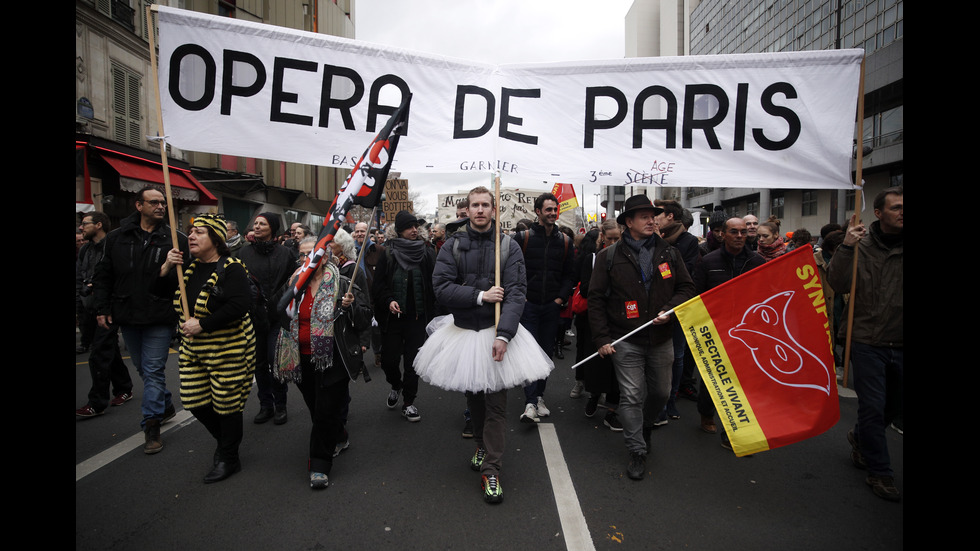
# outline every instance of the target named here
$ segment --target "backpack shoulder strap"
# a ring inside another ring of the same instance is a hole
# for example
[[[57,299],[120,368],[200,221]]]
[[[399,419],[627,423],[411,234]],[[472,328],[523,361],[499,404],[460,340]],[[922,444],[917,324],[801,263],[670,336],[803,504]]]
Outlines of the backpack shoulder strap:
[[[606,266],[607,276],[611,271],[613,262],[613,258],[617,247],[619,243],[618,241],[605,248],[606,252]],[[611,289],[609,285],[607,285],[605,291],[605,296],[608,297],[611,293]]]
[[[526,250],[531,234],[534,231],[530,228],[520,233],[524,234],[523,235],[521,249],[522,247],[522,252],[526,252]]]

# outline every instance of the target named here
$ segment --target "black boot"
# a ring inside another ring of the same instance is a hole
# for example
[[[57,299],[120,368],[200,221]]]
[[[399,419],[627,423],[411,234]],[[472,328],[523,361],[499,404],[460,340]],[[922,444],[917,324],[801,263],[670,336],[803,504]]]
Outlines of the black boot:
[[[213,469],[204,477],[204,483],[208,484],[224,480],[241,470],[241,464],[238,452],[243,436],[243,417],[242,412],[226,415],[218,415],[219,428],[218,447],[215,453]]]
[[[155,419],[151,419],[146,421],[144,432],[145,432],[145,437],[144,454],[155,454],[163,450],[163,445],[160,433],[160,420]]]

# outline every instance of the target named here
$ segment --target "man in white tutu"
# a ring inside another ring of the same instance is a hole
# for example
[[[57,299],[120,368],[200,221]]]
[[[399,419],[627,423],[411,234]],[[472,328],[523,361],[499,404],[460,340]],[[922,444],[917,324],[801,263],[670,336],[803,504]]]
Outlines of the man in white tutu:
[[[524,258],[520,248],[510,237],[501,234],[501,285],[496,285],[494,279],[496,225],[493,220],[496,213],[493,194],[483,186],[472,189],[468,195],[467,222],[450,234],[440,250],[433,275],[433,286],[437,301],[451,313],[430,323],[431,335],[415,359],[416,371],[426,382],[447,390],[465,392],[472,417],[477,450],[470,463],[472,469],[481,472],[481,484],[486,503],[501,503],[502,491],[499,478],[506,433],[506,391],[547,376],[554,366],[527,330],[519,326],[526,295],[526,278]],[[501,315],[495,328],[495,303],[501,303]]]

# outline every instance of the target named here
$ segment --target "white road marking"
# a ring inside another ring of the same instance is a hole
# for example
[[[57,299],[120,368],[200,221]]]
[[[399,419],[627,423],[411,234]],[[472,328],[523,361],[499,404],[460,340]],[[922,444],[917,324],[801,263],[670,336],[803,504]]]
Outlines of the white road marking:
[[[144,434],[139,432],[102,452],[76,465],[76,482],[131,451],[144,445],[145,441]],[[180,427],[194,420],[189,410],[180,410],[171,421],[161,427],[161,435],[169,430]]]
[[[567,550],[572,551],[594,551],[595,547],[593,542],[571,479],[553,423],[539,423],[538,429],[558,510]]]

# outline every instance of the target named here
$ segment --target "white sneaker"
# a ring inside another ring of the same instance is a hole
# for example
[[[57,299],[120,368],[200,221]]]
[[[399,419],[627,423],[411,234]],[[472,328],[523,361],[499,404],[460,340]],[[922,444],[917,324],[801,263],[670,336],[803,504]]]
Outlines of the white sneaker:
[[[572,398],[580,398],[584,389],[584,385],[582,381],[576,381],[574,386],[572,390],[570,391],[569,396]]]
[[[323,473],[315,472],[310,472],[310,485],[312,489],[323,489],[327,488],[329,484],[328,475]]]
[[[538,423],[540,420],[538,416],[538,411],[534,404],[527,404],[524,413],[520,417],[520,422],[525,423]]]
[[[414,405],[410,405],[406,406],[403,406],[401,414],[404,417],[410,422],[416,422],[420,421],[420,415],[417,409]]]
[[[543,397],[538,397],[537,405],[536,409],[539,417],[546,417],[550,416],[550,410],[546,406],[543,400]]]

